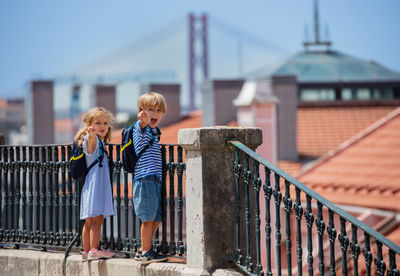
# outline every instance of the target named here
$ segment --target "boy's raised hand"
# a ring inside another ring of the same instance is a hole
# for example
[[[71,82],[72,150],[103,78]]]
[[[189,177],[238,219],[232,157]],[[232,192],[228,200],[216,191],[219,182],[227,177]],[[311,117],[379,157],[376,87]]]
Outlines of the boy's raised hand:
[[[141,127],[142,129],[146,127],[150,122],[150,116],[149,116],[147,111],[143,109],[138,113],[138,119],[139,119],[141,123]]]

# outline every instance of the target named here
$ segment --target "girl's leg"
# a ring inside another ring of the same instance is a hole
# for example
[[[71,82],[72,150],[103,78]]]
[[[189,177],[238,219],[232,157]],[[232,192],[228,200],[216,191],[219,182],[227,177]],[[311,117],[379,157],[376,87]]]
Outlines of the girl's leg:
[[[99,245],[101,228],[104,218],[103,214],[99,216],[95,217],[94,216],[92,225],[90,229],[90,249],[92,250],[97,249]]]
[[[92,218],[87,218],[85,221],[84,228],[83,226],[82,233],[82,237],[83,249],[84,251],[88,251],[91,249],[90,244],[90,230],[92,226],[93,221]]]

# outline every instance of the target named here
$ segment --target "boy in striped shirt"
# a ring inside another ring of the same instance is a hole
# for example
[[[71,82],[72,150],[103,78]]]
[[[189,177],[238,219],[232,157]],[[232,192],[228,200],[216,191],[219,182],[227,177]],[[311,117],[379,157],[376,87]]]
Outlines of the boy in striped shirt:
[[[160,94],[153,92],[149,92],[141,96],[138,101],[137,106],[139,110],[138,117],[138,122],[134,125],[133,132],[133,144],[137,155],[149,142],[154,136],[155,142],[145,151],[137,162],[134,175],[133,188],[133,196],[135,212],[142,222],[141,228],[142,246],[142,251],[140,255],[136,257],[143,264],[168,260],[165,255],[161,255],[151,249],[151,241],[162,219],[161,214],[161,191],[162,169],[162,160],[160,147],[156,129],[167,109],[164,97]]]

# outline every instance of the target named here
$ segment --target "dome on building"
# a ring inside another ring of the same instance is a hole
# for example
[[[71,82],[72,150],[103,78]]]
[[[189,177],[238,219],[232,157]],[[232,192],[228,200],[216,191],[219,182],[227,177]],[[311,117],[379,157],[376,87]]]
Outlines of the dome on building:
[[[297,79],[299,83],[305,82],[309,83],[316,82],[320,83],[327,82],[331,83],[340,82],[385,82],[400,81],[400,73],[391,70],[373,61],[365,61],[345,54],[337,51],[328,50],[324,51],[304,51],[297,54],[271,74],[275,76],[292,75],[296,75]]]

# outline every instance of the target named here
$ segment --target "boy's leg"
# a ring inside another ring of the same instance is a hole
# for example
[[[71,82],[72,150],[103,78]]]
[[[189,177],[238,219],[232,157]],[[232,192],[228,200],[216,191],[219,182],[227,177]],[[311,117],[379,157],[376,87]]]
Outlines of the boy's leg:
[[[142,248],[143,252],[145,252],[151,249],[151,242],[153,234],[153,227],[154,221],[145,221],[147,222],[142,222],[141,231],[142,244]]]
[[[167,256],[163,255],[160,254],[151,249],[151,241],[153,237],[155,232],[161,222],[153,221],[142,222],[141,235],[142,233],[142,254],[143,254],[140,260],[142,265],[143,264],[147,264],[155,262],[160,262],[165,261],[167,260]]]
[[[153,239],[154,235],[160,224],[160,222],[156,221],[145,221],[147,222],[143,222],[141,228],[142,246],[142,250],[145,252],[151,249],[151,240]]]
[[[155,233],[157,230],[161,222],[155,221],[153,221],[153,226],[152,239],[154,237]]]

